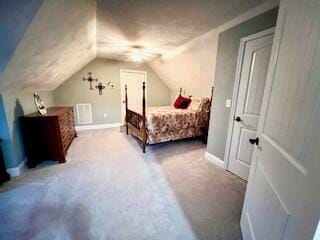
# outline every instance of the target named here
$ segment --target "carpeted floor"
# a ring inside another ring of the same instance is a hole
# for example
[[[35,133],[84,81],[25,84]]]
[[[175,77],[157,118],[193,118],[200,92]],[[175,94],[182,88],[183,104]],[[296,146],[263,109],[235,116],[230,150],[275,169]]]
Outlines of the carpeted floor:
[[[106,239],[110,240],[175,239],[183,240],[192,239],[241,239],[239,223],[246,183],[233,175],[209,163],[204,157],[206,146],[196,140],[187,140],[155,145],[147,147],[147,154],[143,155],[135,139],[114,129],[79,132],[79,137],[74,141],[68,153],[67,163],[44,162],[35,169],[30,170],[0,187],[0,239],[72,239],[81,240]]]

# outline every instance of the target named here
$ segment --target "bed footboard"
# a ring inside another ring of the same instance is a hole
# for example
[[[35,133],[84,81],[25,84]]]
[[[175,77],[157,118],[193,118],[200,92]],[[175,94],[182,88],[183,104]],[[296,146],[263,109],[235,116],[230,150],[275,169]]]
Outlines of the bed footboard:
[[[143,154],[145,151],[147,143],[147,139],[146,118],[146,113],[145,86],[145,82],[143,82],[143,90],[142,109],[142,114],[136,112],[128,109],[128,107],[127,86],[125,86],[125,95],[126,115],[125,119],[126,127],[126,131],[127,135],[129,134],[129,130],[141,141]]]
[[[129,131],[141,141],[141,143],[143,154],[144,152],[145,154],[148,137],[147,125],[146,120],[146,109],[145,88],[145,82],[143,82],[142,91],[143,89],[142,108],[142,113],[139,113],[128,109],[128,104],[127,85],[125,85],[125,100],[126,114],[125,118],[126,130],[127,136],[129,133]],[[201,130],[203,133],[203,141],[206,143],[209,126],[203,126]],[[209,109],[209,113],[208,111],[209,117],[208,123],[209,125],[210,118],[210,114],[213,92],[214,88],[212,86],[211,93],[211,99]],[[182,92],[182,89],[180,89],[180,96]]]

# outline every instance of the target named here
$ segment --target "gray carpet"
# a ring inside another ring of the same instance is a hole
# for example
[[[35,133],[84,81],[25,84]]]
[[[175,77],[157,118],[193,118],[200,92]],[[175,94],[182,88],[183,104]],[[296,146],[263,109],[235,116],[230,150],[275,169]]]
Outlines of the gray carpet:
[[[5,184],[0,187],[0,239],[105,239],[115,240],[128,239],[177,239],[181,240],[194,239],[240,239],[239,221],[245,187],[245,183],[233,175],[214,166],[204,159],[205,147],[199,140],[189,140],[148,146],[147,154],[143,155],[135,139],[114,129],[81,132],[70,148],[66,164],[57,164],[53,162],[46,162]]]

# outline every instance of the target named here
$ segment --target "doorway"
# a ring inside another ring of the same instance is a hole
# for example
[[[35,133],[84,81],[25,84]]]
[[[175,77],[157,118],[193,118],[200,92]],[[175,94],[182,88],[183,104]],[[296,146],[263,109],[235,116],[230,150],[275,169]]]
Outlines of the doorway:
[[[129,109],[133,109],[142,111],[142,83],[145,82],[147,86],[147,72],[143,71],[128,70],[122,69],[120,71],[121,93],[121,121],[124,122],[125,118],[125,85],[127,85],[128,107]],[[146,96],[147,94],[147,87],[146,89]]]
[[[229,124],[228,137],[226,151],[227,170],[247,181],[250,169],[253,150],[253,145],[249,143],[254,143],[255,139],[260,115],[260,111],[268,69],[272,46],[274,35],[274,28],[272,28],[241,39],[239,52],[236,78],[233,95]]]

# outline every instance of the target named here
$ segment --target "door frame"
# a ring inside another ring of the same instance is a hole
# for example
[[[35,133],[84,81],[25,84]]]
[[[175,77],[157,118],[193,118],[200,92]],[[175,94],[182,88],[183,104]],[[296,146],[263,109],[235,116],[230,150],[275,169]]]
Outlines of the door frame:
[[[242,70],[242,66],[245,50],[245,46],[247,42],[260,38],[270,35],[275,33],[275,27],[270,28],[257,33],[244,37],[240,39],[239,54],[238,52],[237,66],[234,86],[233,90],[232,101],[229,118],[228,129],[226,145],[224,161],[224,170],[228,170],[231,145],[232,136],[234,127],[234,120],[237,102],[240,82]]]
[[[134,70],[128,69],[120,69],[120,88],[121,90],[120,95],[121,113],[121,122],[124,122],[124,119],[122,119],[122,113],[124,109],[123,108],[125,107],[123,103],[124,99],[121,98],[125,95],[125,90],[123,86],[123,73],[127,72],[128,73],[141,73],[145,75],[145,79],[146,87],[145,91],[146,99],[146,107],[147,105],[147,84],[148,76],[147,71]],[[142,107],[142,102],[141,104]],[[142,99],[140,100],[142,101]],[[141,87],[142,89],[142,86]]]

